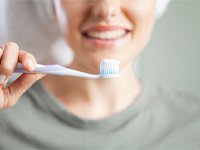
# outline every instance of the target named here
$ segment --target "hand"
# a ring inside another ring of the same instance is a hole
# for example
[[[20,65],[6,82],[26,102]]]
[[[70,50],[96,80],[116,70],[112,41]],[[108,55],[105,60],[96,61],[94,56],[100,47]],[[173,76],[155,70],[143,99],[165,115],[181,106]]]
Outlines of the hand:
[[[30,88],[33,83],[40,79],[45,75],[43,74],[22,74],[21,76],[8,86],[6,86],[7,81],[9,77],[13,72],[18,63],[21,63],[25,70],[30,71],[34,70],[37,63],[33,55],[25,51],[19,50],[19,46],[15,43],[11,42],[7,43],[0,47],[0,109],[11,107],[16,104],[16,103],[20,97],[26,90]]]

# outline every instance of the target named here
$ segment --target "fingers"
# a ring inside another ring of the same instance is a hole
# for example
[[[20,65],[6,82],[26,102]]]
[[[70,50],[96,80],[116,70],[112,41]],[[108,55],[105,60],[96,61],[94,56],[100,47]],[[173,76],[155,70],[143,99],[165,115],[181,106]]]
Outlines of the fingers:
[[[3,46],[3,50],[1,50],[0,54],[1,58],[0,69],[0,74],[8,77],[9,76],[13,73],[13,71],[15,68],[18,62],[18,60],[19,48],[17,44],[13,43],[8,43]]]
[[[33,55],[27,52],[23,51],[19,51],[19,48],[17,44],[12,42],[4,45],[5,46],[0,47],[0,108],[7,108],[13,106],[18,100],[21,95],[29,88],[30,88],[33,83],[40,79],[45,75],[41,74],[23,74],[10,85],[8,87],[4,86],[6,85],[6,81],[10,75],[14,72],[14,70],[19,62],[21,62],[24,69],[28,71],[31,71],[35,69],[37,63]]]
[[[21,62],[25,70],[30,71],[34,70],[37,63],[34,56],[31,54],[27,52],[21,50],[20,52],[17,44],[12,42],[9,43],[5,44],[4,46],[0,47],[0,61],[1,59],[0,68],[0,86],[4,81],[4,80],[10,76],[14,71],[19,61],[20,62]]]
[[[12,43],[8,43],[1,48],[0,51],[0,56],[1,60],[0,67],[0,74],[7,76],[10,76],[13,72],[16,67],[16,65],[19,63],[17,62],[21,62],[25,70],[30,71],[34,70],[37,63],[34,56],[31,54],[27,52],[21,50],[20,52],[19,49],[18,44],[10,42]],[[4,50],[1,50],[2,49]]]
[[[24,51],[20,51],[19,54],[19,60],[22,64],[25,70],[29,71],[33,71],[35,68],[37,63],[35,57],[31,54]]]
[[[20,97],[25,91],[31,87],[33,83],[34,83],[38,80],[45,76],[44,74],[24,74],[22,75],[10,85],[6,88],[3,89],[4,101],[5,102],[0,102],[3,104],[0,104],[2,109],[4,108],[8,108],[11,107],[16,104],[16,103]]]

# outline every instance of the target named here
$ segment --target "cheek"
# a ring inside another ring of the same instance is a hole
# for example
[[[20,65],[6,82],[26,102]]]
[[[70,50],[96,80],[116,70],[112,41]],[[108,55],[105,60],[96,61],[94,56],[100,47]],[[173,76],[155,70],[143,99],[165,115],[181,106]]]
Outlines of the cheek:
[[[125,3],[127,4],[123,6],[124,10],[131,21],[134,25],[138,25],[144,22],[146,22],[147,23],[152,21],[153,19],[154,21],[155,15],[155,1],[150,0],[146,1],[140,0],[140,2],[134,1],[131,2],[133,3]]]
[[[149,2],[146,1],[138,3],[134,5],[133,4],[128,6],[128,4],[125,9],[126,9],[126,13],[128,17],[132,23],[134,27],[133,34],[135,42],[135,46],[137,46],[140,51],[146,44],[148,40],[154,25],[155,19],[155,3],[149,0]]]
[[[81,38],[81,23],[82,23],[86,12],[84,11],[86,10],[80,7],[79,7],[78,3],[76,3],[72,5],[68,4],[67,6],[65,3],[64,11],[65,17],[67,21],[67,23],[64,28],[63,33],[68,43],[71,47],[72,49],[76,49],[75,46],[79,44],[77,42],[79,42]],[[74,42],[75,40],[76,42]]]
[[[77,47],[77,46],[81,44],[79,44],[80,40],[79,41],[80,37],[81,39],[80,34],[77,30],[76,26],[72,23],[71,24],[69,23],[65,32],[65,39],[68,44],[75,53],[76,53]]]

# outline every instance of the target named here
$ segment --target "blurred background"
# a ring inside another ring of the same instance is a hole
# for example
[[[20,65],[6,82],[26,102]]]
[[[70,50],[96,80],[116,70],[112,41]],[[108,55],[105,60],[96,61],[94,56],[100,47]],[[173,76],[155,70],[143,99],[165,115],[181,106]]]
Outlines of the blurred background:
[[[200,0],[172,0],[169,6],[167,11],[162,18],[158,20],[153,34],[150,42],[140,58],[139,63],[140,67],[139,72],[141,77],[145,80],[153,84],[161,84],[171,88],[181,90],[189,93],[196,94],[200,96],[200,36]]]
[[[200,45],[200,0],[172,0],[167,11],[161,19],[157,21],[151,40],[149,44],[142,54],[137,65],[139,66],[137,70],[142,78],[149,83],[157,85],[164,85],[170,88],[179,90],[194,94],[200,95]],[[8,41],[16,41],[20,46],[20,48],[30,51],[36,56],[38,60],[43,57],[42,52],[48,60],[53,59],[43,50],[48,50],[52,47],[55,47],[57,53],[53,53],[56,55],[58,54],[63,55],[64,52],[57,52],[62,48],[58,48],[61,42],[57,41],[53,46],[51,44],[54,39],[55,32],[48,36],[47,31],[47,27],[39,24],[37,18],[32,14],[36,14],[29,5],[30,1],[28,0],[12,1],[14,0],[0,0],[0,43]],[[3,5],[9,1],[10,1],[10,8],[6,17],[2,17],[5,15]],[[22,27],[25,23],[28,28]],[[7,19],[10,23],[9,24],[5,23]],[[46,43],[42,42],[46,37]],[[8,31],[5,27],[9,27]],[[35,34],[39,29],[39,33]]]

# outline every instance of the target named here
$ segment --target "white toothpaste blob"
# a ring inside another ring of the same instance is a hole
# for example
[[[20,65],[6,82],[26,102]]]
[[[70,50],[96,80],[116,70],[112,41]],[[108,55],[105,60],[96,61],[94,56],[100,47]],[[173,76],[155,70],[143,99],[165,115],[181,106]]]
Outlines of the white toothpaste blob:
[[[100,68],[100,77],[107,78],[115,78],[120,76],[119,71],[119,66],[120,62],[116,60],[112,59],[105,59],[101,61]]]

